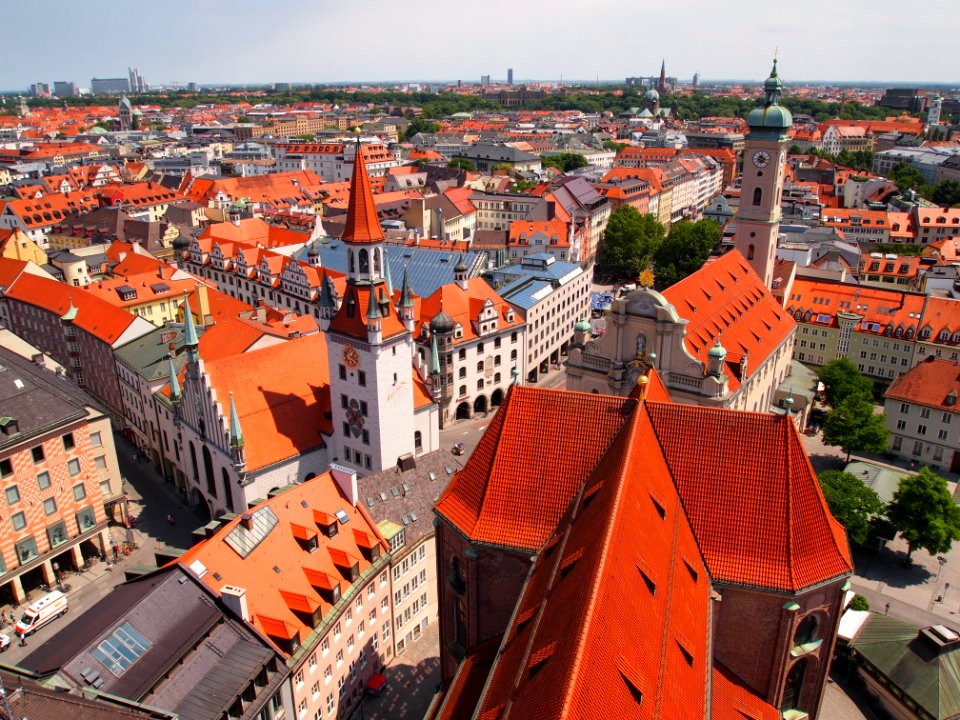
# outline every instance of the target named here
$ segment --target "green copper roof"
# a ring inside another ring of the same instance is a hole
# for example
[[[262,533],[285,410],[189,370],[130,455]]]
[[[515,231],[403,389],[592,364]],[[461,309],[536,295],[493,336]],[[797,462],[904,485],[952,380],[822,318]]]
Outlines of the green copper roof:
[[[765,96],[763,106],[755,108],[747,115],[747,123],[752,133],[768,131],[777,131],[781,134],[792,126],[792,116],[789,110],[778,104],[783,85],[778,75],[776,61],[775,59],[770,75],[764,83],[764,90]]]
[[[578,332],[590,332],[592,328],[590,323],[584,315],[575,325],[574,330]]]
[[[169,386],[170,397],[171,401],[175,401],[179,399],[181,395],[181,391],[173,358],[168,358]]]
[[[230,444],[232,448],[238,448],[243,446],[244,442],[239,419],[234,401],[233,393],[231,390],[230,397]]]
[[[438,349],[436,335],[432,333],[431,340],[431,375],[435,374],[440,375],[440,369]]]
[[[408,280],[408,274],[406,268],[404,268],[404,272],[401,291],[401,296],[399,306],[405,308],[412,308],[414,304]]]
[[[370,294],[368,307],[366,317],[371,320],[383,318],[378,301],[374,291],[374,287],[371,283],[369,287],[369,292]]]
[[[708,357],[713,358],[717,358],[721,359],[725,358],[727,353],[725,349],[720,342],[719,337],[712,348],[708,351]]]
[[[199,341],[190,306],[188,300],[187,294],[185,292],[183,301],[184,319],[184,347],[196,347]]]
[[[394,292],[390,266],[389,262],[384,262],[385,268],[384,266],[385,273],[384,275],[386,284],[387,292],[387,296],[392,299],[393,293]]]
[[[61,320],[66,321],[74,321],[78,313],[78,309],[73,304],[71,299],[70,305],[67,311],[61,316]]]

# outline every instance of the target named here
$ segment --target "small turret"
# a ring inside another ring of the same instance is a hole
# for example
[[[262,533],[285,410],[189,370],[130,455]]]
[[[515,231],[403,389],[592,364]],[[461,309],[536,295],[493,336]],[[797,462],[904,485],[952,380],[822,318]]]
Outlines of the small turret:
[[[434,333],[431,338],[430,379],[431,393],[435,401],[439,399],[441,393],[442,379],[437,341],[436,335]]]
[[[574,344],[583,347],[590,339],[590,335],[592,331],[592,326],[589,320],[584,315],[574,326]]]
[[[398,307],[398,313],[401,320],[408,331],[413,332],[415,324],[414,309],[414,303],[411,290],[409,286],[407,270],[405,268]]]
[[[307,254],[307,262],[312,267],[317,268],[321,267],[321,256],[316,243],[315,242],[310,244]]]
[[[331,319],[335,316],[337,309],[336,303],[333,294],[333,287],[332,282],[325,270],[322,277],[319,301],[320,309],[320,324],[321,330],[325,332],[329,327]]]
[[[372,283],[369,287],[369,295],[367,311],[366,313],[368,342],[372,345],[380,345],[382,338],[382,320],[383,314],[381,310],[374,286]]]
[[[723,374],[727,352],[720,342],[719,338],[717,338],[714,345],[708,352],[707,374],[714,377],[720,378]]]
[[[168,365],[169,379],[168,383],[169,387],[169,395],[171,402],[175,405],[179,404],[182,397],[182,394],[175,365],[172,356],[168,360]]]
[[[233,457],[235,467],[242,475],[246,470],[245,454],[245,444],[236,407],[235,405],[233,392],[231,390],[229,403],[230,423],[229,434],[230,446]]]
[[[192,311],[189,304],[188,294],[184,292],[182,306],[184,314],[184,347],[187,353],[188,372],[196,372],[196,366],[199,361],[199,339],[192,315]]]
[[[461,254],[454,268],[454,280],[461,289],[467,290],[468,286],[468,278],[469,270]]]

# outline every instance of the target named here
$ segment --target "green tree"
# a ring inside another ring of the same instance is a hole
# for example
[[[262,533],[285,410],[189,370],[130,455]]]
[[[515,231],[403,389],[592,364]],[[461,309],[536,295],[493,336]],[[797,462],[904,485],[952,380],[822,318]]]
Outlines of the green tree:
[[[408,141],[419,133],[435,133],[440,130],[440,126],[437,122],[424,118],[416,118],[408,125],[403,137],[404,140]]]
[[[948,552],[954,540],[960,539],[960,509],[953,500],[945,480],[925,466],[917,474],[903,478],[888,509],[888,517],[908,544],[908,561],[916,548],[926,549],[931,555]]]
[[[941,206],[946,207],[950,207],[960,203],[960,181],[956,180],[944,180],[936,185],[931,195],[931,200]]]
[[[628,143],[623,143],[608,139],[603,141],[603,145],[604,149],[611,150],[618,152],[618,153],[628,146]]]
[[[868,611],[870,608],[868,600],[863,596],[859,594],[855,594],[848,606],[848,609],[856,611]]]
[[[868,398],[872,396],[873,385],[871,381],[863,375],[855,364],[846,358],[840,358],[829,362],[822,367],[819,372],[820,380],[824,383],[827,402],[832,406],[836,407],[849,397],[857,395]]]
[[[464,158],[456,158],[448,162],[448,167],[452,168],[456,168],[466,170],[471,172],[475,171],[475,167],[472,162]]]
[[[631,206],[625,205],[618,208],[611,213],[605,232],[597,268],[600,274],[612,279],[635,279],[647,267],[651,264],[654,254],[664,239],[664,227],[654,216],[641,213]]]
[[[852,542],[858,545],[865,545],[871,534],[871,520],[884,511],[884,506],[875,492],[866,486],[853,474],[836,470],[825,470],[818,477],[824,495],[833,517],[845,527]]]
[[[701,220],[695,223],[688,220],[681,220],[672,226],[664,241],[657,247],[654,253],[655,276],[657,287],[662,289],[674,284],[701,268],[711,253],[721,240],[721,229],[715,222],[708,220]]]
[[[901,163],[891,169],[889,179],[893,181],[902,192],[911,189],[919,191],[926,183],[925,179],[922,173],[912,166]]]
[[[852,452],[880,453],[886,450],[889,434],[882,414],[875,414],[873,404],[862,395],[854,395],[846,398],[830,412],[823,426],[823,440],[826,445],[840,446],[846,454],[848,462]]]
[[[587,166],[588,162],[582,154],[571,152],[566,152],[562,153],[549,155],[541,155],[541,161],[543,166],[550,166],[558,168],[562,172],[568,172],[574,169]]]

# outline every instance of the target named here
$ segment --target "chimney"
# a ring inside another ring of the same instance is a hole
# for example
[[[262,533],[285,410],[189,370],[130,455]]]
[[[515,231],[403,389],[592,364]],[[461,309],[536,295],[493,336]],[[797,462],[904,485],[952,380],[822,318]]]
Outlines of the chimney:
[[[244,512],[240,517],[240,524],[248,530],[252,530],[253,526],[253,514],[249,512]]]
[[[347,467],[333,463],[330,463],[329,470],[331,475],[350,503],[355,507],[357,506],[358,494],[357,473],[351,469]]]
[[[230,585],[224,585],[221,589],[221,599],[224,605],[237,617],[246,622],[250,622],[250,617],[244,588]]]

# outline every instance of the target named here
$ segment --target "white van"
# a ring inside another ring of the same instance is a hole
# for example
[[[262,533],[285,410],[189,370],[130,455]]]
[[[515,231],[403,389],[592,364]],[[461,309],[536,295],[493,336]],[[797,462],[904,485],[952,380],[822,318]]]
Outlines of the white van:
[[[68,596],[59,591],[54,591],[44,596],[27,607],[22,617],[15,627],[16,633],[20,635],[30,635],[39,628],[54,619],[63,616],[68,610]]]

